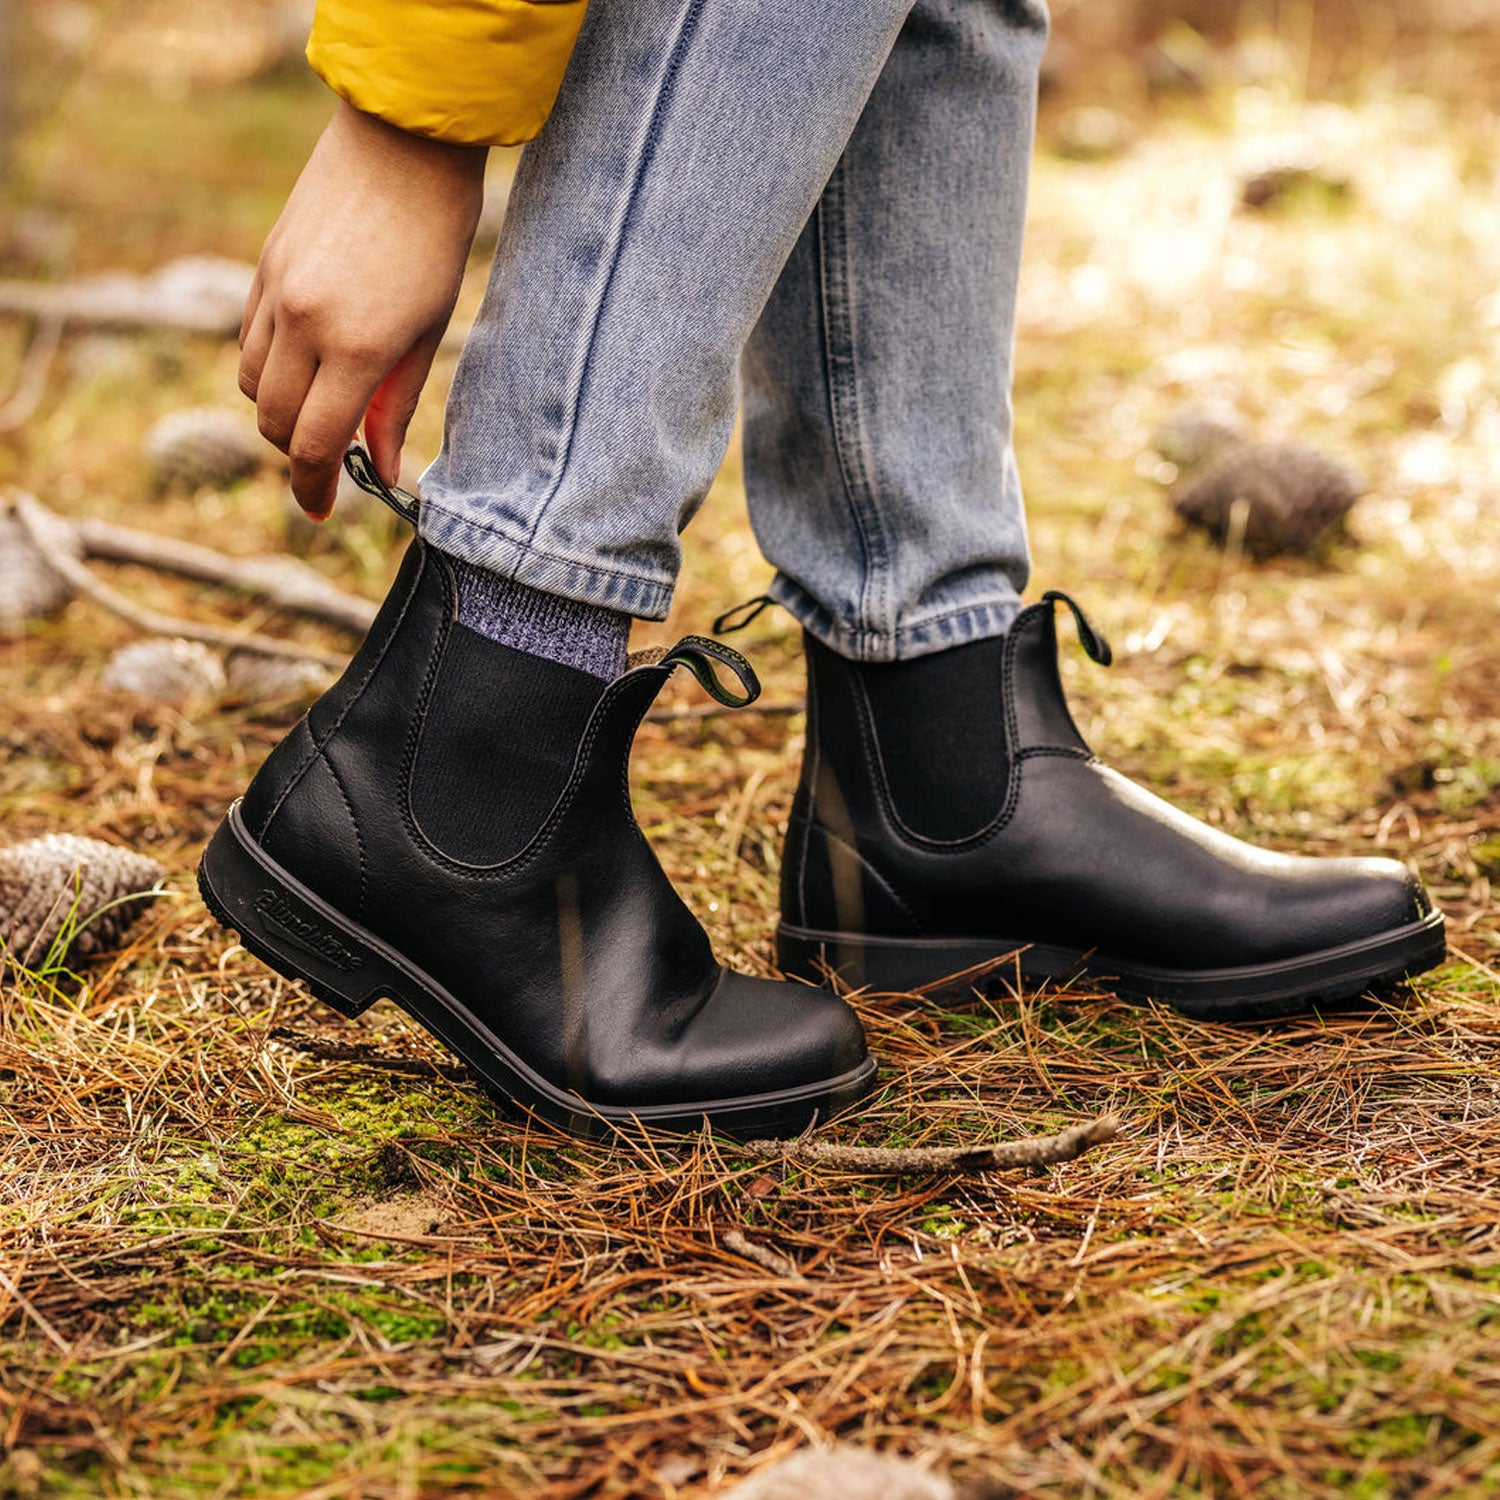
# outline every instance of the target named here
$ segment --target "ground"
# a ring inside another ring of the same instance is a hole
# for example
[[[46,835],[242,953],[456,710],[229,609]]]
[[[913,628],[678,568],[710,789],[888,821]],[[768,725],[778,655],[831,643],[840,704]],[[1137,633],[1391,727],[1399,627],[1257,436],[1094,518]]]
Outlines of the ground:
[[[1450,917],[1451,962],[1352,1014],[1255,1030],[1203,1025],[1085,993],[1011,993],[953,1010],[913,997],[859,997],[884,1086],[838,1138],[888,1144],[997,1140],[1119,1111],[1122,1137],[1066,1167],[980,1176],[880,1178],[751,1159],[727,1141],[576,1143],[501,1115],[389,1006],[343,1023],[256,963],[202,911],[191,877],[204,837],[300,707],[227,700],[175,711],[102,692],[99,663],[133,632],[85,601],[0,649],[0,821],[6,842],[61,827],[149,849],[172,870],[168,894],[123,950],[83,973],[13,976],[0,1007],[0,1496],[698,1496],[796,1446],[841,1436],[1048,1496],[1419,1496],[1491,1494],[1500,1483],[1500,945],[1490,881],[1500,867],[1500,725],[1497,721],[1500,431],[1500,130],[1481,96],[1425,90],[1375,73],[1317,102],[1285,52],[1201,94],[1122,100],[1107,132],[1065,98],[1046,107],[1025,273],[1016,408],[1040,587],[1074,591],[1117,647],[1109,673],[1067,647],[1066,681],[1099,752],[1210,822],[1283,849],[1387,852],[1418,867]],[[73,267],[148,266],[201,249],[251,258],[327,100],[295,74],[188,95],[120,73],[60,95],[22,144],[29,198],[74,228]],[[56,506],[256,552],[282,545],[287,501],[276,468],[227,492],[155,497],[139,449],[148,423],[185,403],[235,403],[232,346],[166,336],[68,339],[35,419],[0,444],[0,477]],[[778,859],[804,728],[795,710],[648,724],[634,763],[642,823],[727,960],[769,969]],[[1225,401],[1264,434],[1309,440],[1358,464],[1371,485],[1345,538],[1315,559],[1257,565],[1174,529],[1149,437],[1176,410]],[[661,642],[763,587],[732,455],[690,538],[688,580]],[[1327,169],[1271,212],[1236,207],[1242,160],[1290,136],[1317,142]],[[312,560],[347,586],[377,595],[397,555],[389,528],[371,518],[335,522]],[[764,675],[767,706],[794,710],[801,688],[795,632],[769,613],[740,638]],[[120,587],[180,612],[250,622],[248,605],[123,569]],[[373,1063],[323,1060],[273,1037],[274,1029],[378,1051]],[[448,360],[422,409],[412,449],[435,451]],[[0,394],[12,384],[29,329],[0,321]],[[728,1248],[731,1230],[796,1267],[781,1275]],[[290,620],[254,615],[259,626],[348,646]],[[666,706],[703,703],[683,682]]]

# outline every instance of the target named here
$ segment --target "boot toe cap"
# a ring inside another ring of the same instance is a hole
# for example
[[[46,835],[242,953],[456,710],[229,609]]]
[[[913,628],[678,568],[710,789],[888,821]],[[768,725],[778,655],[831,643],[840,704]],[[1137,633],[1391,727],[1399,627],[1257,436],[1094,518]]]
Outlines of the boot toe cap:
[[[717,1094],[747,1095],[804,1088],[840,1078],[864,1065],[868,1055],[863,1028],[849,1004],[827,990],[792,982],[757,978],[726,970],[692,1030],[695,1072],[699,1087]]]
[[[789,981],[760,979],[723,969],[706,999],[671,1036],[595,1038],[602,1043],[588,1060],[587,1079],[571,1078],[570,1085],[595,1103],[619,1107],[695,1105],[779,1095],[836,1083],[867,1065],[868,1053],[861,1024],[848,1004],[828,991]]]
[[[1310,861],[1310,880],[1304,888],[1291,887],[1305,928],[1297,946],[1327,948],[1362,942],[1420,923],[1432,913],[1432,903],[1421,881],[1399,861],[1386,858],[1364,857]]]

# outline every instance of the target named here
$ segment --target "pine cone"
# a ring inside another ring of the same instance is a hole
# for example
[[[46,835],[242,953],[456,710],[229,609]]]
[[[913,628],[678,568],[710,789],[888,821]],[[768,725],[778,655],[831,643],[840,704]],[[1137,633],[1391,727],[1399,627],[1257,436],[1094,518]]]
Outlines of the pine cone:
[[[20,523],[0,507],[0,639],[14,638],[23,633],[29,621],[51,616],[61,611],[73,594],[70,585],[46,563]],[[67,546],[68,539],[59,537],[60,544]],[[68,549],[76,554],[76,542]]]
[[[116,651],[105,665],[101,678],[101,686],[126,692],[155,702],[180,703],[196,698],[216,695],[224,690],[226,683],[225,671],[216,655],[206,645],[181,639],[158,638],[132,643]]]
[[[330,676],[326,669],[313,662],[263,656],[249,652],[237,652],[229,658],[227,673],[228,685],[231,692],[256,701],[315,696],[329,686]]]
[[[810,1497],[837,1497],[841,1500],[954,1500],[955,1491],[948,1479],[930,1473],[908,1461],[842,1445],[826,1452],[801,1451],[751,1476],[727,1492],[728,1500],[806,1500]]]
[[[1224,405],[1214,405],[1185,407],[1163,422],[1153,435],[1152,445],[1161,456],[1180,471],[1200,468],[1214,458],[1247,440],[1244,425],[1232,408]]]
[[[1303,445],[1243,443],[1230,446],[1199,473],[1187,476],[1171,493],[1172,508],[1188,523],[1202,528],[1221,544],[1229,538],[1238,502],[1246,506],[1243,541],[1245,551],[1256,557],[1309,553],[1326,537],[1342,529],[1347,514],[1365,490],[1361,480],[1345,465]]]
[[[237,414],[210,406],[175,410],[157,421],[149,430],[142,446],[159,490],[220,488],[256,472],[266,455],[266,445],[254,428]]]
[[[66,834],[50,834],[0,851],[0,976],[10,964],[34,967],[49,959],[86,957],[115,946],[145,908],[166,872],[155,860],[103,841]]]
[[[1246,210],[1264,212],[1277,209],[1300,198],[1335,205],[1347,199],[1353,190],[1349,179],[1332,168],[1322,147],[1316,141],[1304,136],[1290,135],[1252,143],[1242,154],[1239,165],[1240,181],[1240,204]]]

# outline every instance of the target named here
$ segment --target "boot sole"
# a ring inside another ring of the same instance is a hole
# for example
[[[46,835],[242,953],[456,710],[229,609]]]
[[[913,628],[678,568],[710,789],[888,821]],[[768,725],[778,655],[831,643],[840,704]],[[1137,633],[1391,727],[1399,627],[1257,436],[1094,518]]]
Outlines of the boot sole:
[[[784,973],[821,982],[831,975],[850,986],[882,993],[921,993],[939,998],[998,989],[1007,979],[1027,983],[1079,981],[1104,988],[1131,1002],[1160,1001],[1193,1018],[1210,1021],[1262,1021],[1346,1006],[1371,990],[1388,986],[1437,966],[1446,955],[1443,915],[1435,911],[1422,920],[1365,940],[1269,964],[1217,970],[1175,971],[1113,961],[1102,955],[1009,940],[895,939],[810,930],[783,924],[777,930],[777,961]]]
[[[393,948],[343,915],[272,860],[246,830],[236,801],[210,841],[199,864],[198,885],[205,904],[219,923],[237,933],[244,948],[285,978],[304,983],[315,997],[345,1017],[355,1018],[381,998],[388,998],[456,1054],[491,1096],[573,1134],[598,1139],[632,1127],[673,1134],[698,1131],[704,1123],[725,1134],[740,1137],[797,1135],[815,1120],[825,1121],[867,1095],[876,1080],[876,1064],[871,1058],[843,1075],[793,1089],[742,1097],[633,1108],[592,1103],[549,1082],[489,1032],[457,999]]]

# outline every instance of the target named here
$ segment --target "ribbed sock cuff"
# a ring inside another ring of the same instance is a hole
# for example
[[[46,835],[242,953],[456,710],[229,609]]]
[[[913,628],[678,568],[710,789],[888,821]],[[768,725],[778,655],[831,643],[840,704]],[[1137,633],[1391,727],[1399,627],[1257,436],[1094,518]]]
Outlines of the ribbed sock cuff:
[[[631,617],[616,611],[536,590],[465,562],[452,559],[458,586],[458,621],[491,640],[515,649],[576,668],[607,681],[619,675],[625,666]]]

